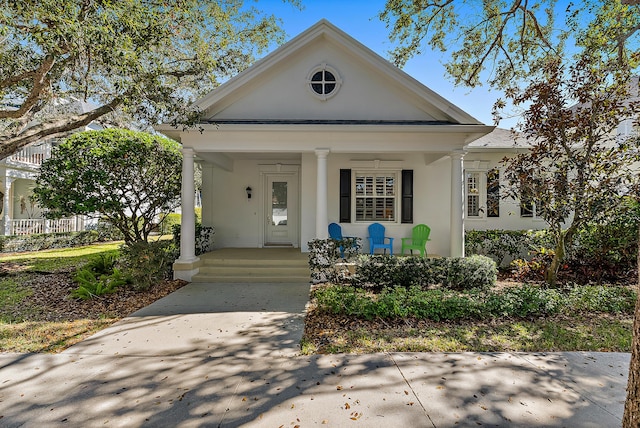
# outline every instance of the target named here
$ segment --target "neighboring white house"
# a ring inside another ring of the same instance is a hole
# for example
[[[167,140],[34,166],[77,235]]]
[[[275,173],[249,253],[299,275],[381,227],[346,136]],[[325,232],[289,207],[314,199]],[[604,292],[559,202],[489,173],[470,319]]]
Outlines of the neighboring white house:
[[[84,230],[86,223],[85,216],[77,216],[55,220],[46,220],[39,206],[33,202],[31,196],[42,162],[51,157],[51,150],[59,141],[55,139],[47,139],[47,140],[31,144],[7,158],[0,160],[0,192],[1,196],[0,217],[0,235],[27,235],[41,233],[68,232]],[[91,105],[78,100],[58,102],[65,104],[60,108],[75,113],[80,113],[93,109]],[[81,130],[93,130],[104,129],[99,123],[92,123]]]
[[[494,229],[517,230],[542,229],[547,227],[547,223],[536,215],[535,204],[523,204],[518,200],[505,197],[499,193],[508,183],[504,180],[502,160],[507,157],[527,151],[530,147],[525,138],[518,137],[510,130],[499,128],[495,128],[492,132],[467,145],[465,149],[466,153],[464,158],[465,230],[487,230]]]
[[[530,146],[525,138],[513,133],[509,130],[498,128],[464,147],[466,152],[464,159],[465,183],[465,229],[470,230],[505,229],[512,230],[542,229],[547,227],[547,223],[536,215],[536,207],[534,203],[528,204],[500,195],[500,188],[509,185],[504,181],[502,160],[506,157],[528,151]],[[612,136],[625,139],[638,134],[637,121],[632,118],[622,119]],[[640,91],[639,78],[636,76],[629,80],[629,97],[628,102],[640,102]]]
[[[400,237],[410,236],[413,225],[424,223],[432,228],[429,252],[457,256],[463,255],[464,199],[463,159],[468,145],[493,130],[408,75],[328,22],[322,20],[195,103],[193,107],[201,111],[200,129],[180,131],[165,123],[155,129],[183,143],[183,225],[181,254],[175,265],[177,276],[188,279],[198,271],[199,261],[194,252],[192,179],[194,158],[203,166],[202,223],[216,228],[216,247],[247,247],[294,246],[305,252],[310,239],[328,237],[327,225],[332,222],[340,222],[344,234],[366,238],[368,226],[375,221],[385,224],[387,236],[395,237],[395,250],[400,251]]]

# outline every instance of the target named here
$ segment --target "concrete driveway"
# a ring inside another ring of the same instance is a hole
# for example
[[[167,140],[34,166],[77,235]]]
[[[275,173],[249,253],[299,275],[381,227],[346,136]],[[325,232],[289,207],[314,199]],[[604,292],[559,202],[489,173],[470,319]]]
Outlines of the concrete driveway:
[[[629,358],[627,353],[560,353],[538,354],[510,353],[402,353],[362,355],[297,356],[309,284],[191,284],[58,355],[0,354],[0,427],[70,426],[75,427],[217,427],[221,426],[290,427],[322,426],[337,427],[399,427],[506,426],[531,427],[613,427],[621,424]]]

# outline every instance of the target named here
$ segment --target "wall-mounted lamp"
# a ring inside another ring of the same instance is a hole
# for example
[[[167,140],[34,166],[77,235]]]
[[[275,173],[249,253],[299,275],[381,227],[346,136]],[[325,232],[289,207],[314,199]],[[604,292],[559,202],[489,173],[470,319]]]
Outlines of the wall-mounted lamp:
[[[252,188],[248,186],[245,190],[246,190],[248,200],[249,199],[251,199],[252,195]]]

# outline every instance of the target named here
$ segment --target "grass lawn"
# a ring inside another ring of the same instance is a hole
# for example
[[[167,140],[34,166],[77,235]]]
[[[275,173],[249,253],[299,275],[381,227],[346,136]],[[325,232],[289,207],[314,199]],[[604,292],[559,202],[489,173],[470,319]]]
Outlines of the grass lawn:
[[[108,243],[101,243],[80,247],[44,250],[35,252],[17,253],[11,253],[0,255],[1,262],[13,262],[34,268],[39,270],[57,262],[68,266],[73,265],[77,262],[86,262],[89,258],[89,256],[107,252],[116,252],[123,242],[112,242]]]
[[[184,282],[166,281],[158,284],[145,291],[136,291],[130,288],[118,289],[116,293],[85,301],[71,298],[70,293],[77,285],[72,279],[76,269],[100,254],[117,253],[121,242],[88,245],[83,247],[48,250],[35,252],[6,254],[0,255],[0,352],[59,352],[91,335],[136,310],[147,305],[182,286]]]

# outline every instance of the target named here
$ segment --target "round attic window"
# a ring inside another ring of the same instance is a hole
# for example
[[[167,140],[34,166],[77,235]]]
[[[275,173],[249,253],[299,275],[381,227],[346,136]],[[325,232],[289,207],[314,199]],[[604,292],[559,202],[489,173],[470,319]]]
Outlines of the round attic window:
[[[308,87],[315,96],[323,100],[326,100],[336,94],[340,87],[342,82],[336,70],[325,64],[321,64],[313,69],[309,74],[307,78]]]

